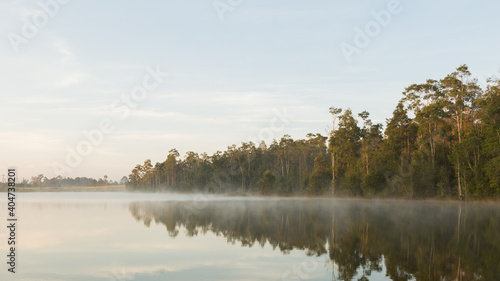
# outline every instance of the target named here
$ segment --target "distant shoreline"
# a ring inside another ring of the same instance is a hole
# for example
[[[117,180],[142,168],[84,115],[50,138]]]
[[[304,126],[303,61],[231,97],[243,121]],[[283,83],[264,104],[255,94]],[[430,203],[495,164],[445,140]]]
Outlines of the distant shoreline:
[[[16,187],[16,193],[19,192],[105,192],[122,191],[126,191],[125,185],[108,185],[104,186],[84,186],[62,187]],[[7,187],[1,187],[0,192],[7,192]]]

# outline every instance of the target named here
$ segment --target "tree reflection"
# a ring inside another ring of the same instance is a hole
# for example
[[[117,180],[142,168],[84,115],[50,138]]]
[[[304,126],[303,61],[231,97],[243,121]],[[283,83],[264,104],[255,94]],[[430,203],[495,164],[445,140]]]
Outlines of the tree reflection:
[[[352,280],[357,276],[361,276],[360,280],[368,280],[373,271],[381,271],[385,266],[387,276],[394,280],[485,280],[494,280],[500,276],[500,207],[495,205],[478,204],[403,202],[346,200],[248,200],[210,201],[201,208],[196,208],[193,202],[134,202],[128,206],[132,215],[149,228],[152,221],[165,225],[169,236],[176,237],[182,227],[188,236],[195,236],[209,231],[224,237],[231,243],[251,247],[257,243],[262,246],[268,243],[285,254],[294,249],[306,250],[307,254],[317,256],[328,254],[337,271],[334,276],[341,280]]]

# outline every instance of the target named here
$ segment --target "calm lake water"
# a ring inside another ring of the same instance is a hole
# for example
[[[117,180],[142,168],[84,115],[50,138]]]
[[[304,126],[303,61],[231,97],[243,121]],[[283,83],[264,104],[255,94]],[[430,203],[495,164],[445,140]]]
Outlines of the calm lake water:
[[[83,193],[18,193],[18,247],[16,274],[8,273],[6,264],[7,228],[0,229],[3,268],[0,272],[0,280],[264,280],[500,280],[500,206],[496,204],[472,204],[437,202],[378,201],[311,199],[274,199],[162,194],[136,194],[115,192]],[[7,202],[2,199],[1,210],[6,224]]]

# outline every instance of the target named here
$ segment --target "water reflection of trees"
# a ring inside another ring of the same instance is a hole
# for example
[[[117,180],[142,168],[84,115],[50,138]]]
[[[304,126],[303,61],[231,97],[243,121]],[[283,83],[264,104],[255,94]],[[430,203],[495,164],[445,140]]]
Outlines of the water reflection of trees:
[[[152,221],[165,225],[169,235],[175,237],[182,226],[189,237],[210,231],[226,238],[229,242],[251,247],[256,244],[263,245],[267,243],[287,254],[292,249],[306,250],[309,255],[327,254],[338,268],[337,277],[342,280],[351,280],[358,274],[364,276],[360,280],[370,276],[372,271],[381,271],[385,265],[387,275],[394,280],[409,280],[413,277],[419,280],[496,280],[500,274],[500,207],[492,205],[439,203],[357,201],[303,200],[229,201],[206,202],[201,205],[191,202],[134,202],[128,207],[134,217],[149,227]]]

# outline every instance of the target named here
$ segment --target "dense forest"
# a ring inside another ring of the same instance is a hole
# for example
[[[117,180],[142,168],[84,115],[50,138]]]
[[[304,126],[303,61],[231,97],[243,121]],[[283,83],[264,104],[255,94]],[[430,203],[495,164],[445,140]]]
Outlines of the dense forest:
[[[463,65],[439,81],[430,79],[421,84],[413,84],[404,89],[402,97],[385,125],[373,123],[368,112],[364,111],[356,115],[351,109],[330,108],[334,125],[329,136],[318,134],[308,134],[305,139],[293,140],[288,134],[268,145],[263,142],[256,144],[250,142],[229,146],[226,151],[218,151],[210,156],[189,151],[182,159],[176,149],[171,149],[165,161],[153,165],[150,160],[136,166],[129,175],[128,190],[135,190],[192,192],[259,192],[263,194],[327,195],[344,196],[424,198],[498,198],[500,194],[500,79],[490,78],[483,89],[469,71],[467,66]]]
[[[452,203],[445,207],[441,204],[398,201],[380,203],[376,201],[315,199],[298,201],[292,200],[252,200],[212,201],[208,200],[176,202],[133,202],[128,206],[132,216],[147,227],[154,223],[164,226],[169,236],[176,237],[182,230],[190,237],[210,232],[226,238],[228,242],[246,247],[270,245],[286,254],[295,249],[303,250],[317,262],[319,268],[323,268],[326,255],[338,269],[333,273],[339,280],[368,280],[373,273],[380,272],[385,268],[387,277],[393,280],[497,280],[500,273],[498,254],[500,250],[500,240],[496,238],[500,230],[500,209],[497,205]],[[291,278],[285,280],[303,280],[300,278]],[[352,278],[362,275],[359,279]]]

